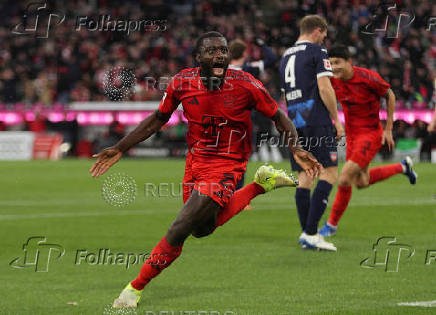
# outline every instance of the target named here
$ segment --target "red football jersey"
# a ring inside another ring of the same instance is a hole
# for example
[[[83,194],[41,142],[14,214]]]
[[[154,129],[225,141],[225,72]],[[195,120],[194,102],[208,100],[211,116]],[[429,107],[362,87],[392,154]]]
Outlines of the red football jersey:
[[[227,69],[222,87],[218,90],[207,90],[200,78],[200,67],[185,69],[178,73],[169,84],[159,106],[159,112],[166,114],[170,114],[182,103],[184,114],[188,122],[188,131],[186,137],[189,150],[195,156],[218,156],[240,160],[248,160],[251,150],[251,135],[252,129],[251,110],[255,109],[268,117],[274,116],[279,107],[266,90],[260,81],[256,80],[252,75],[243,71],[232,69]]]
[[[378,73],[364,68],[353,66],[354,73],[352,78],[347,81],[343,81],[336,78],[331,78],[332,85],[335,90],[337,98],[341,104],[345,115],[345,127],[347,133],[353,133],[357,131],[362,131],[362,129],[380,129],[381,125],[379,117],[380,103],[380,97],[386,94],[390,86],[387,82],[382,79]]]

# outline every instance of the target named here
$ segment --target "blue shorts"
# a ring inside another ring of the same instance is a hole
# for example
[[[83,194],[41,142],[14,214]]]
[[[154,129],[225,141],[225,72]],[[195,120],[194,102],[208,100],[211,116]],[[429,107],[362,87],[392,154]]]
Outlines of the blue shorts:
[[[311,152],[324,168],[338,165],[336,133],[333,125],[322,125],[320,126],[306,126],[302,128],[298,128],[297,130],[299,138],[299,143],[304,150]],[[292,170],[297,172],[304,171],[299,164],[295,160],[291,154],[290,158]]]

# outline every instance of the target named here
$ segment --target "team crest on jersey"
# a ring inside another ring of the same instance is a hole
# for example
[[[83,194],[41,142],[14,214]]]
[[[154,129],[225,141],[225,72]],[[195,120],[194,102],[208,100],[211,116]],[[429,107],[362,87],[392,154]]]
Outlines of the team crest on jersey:
[[[324,63],[324,67],[326,70],[330,70],[331,71],[332,69],[331,64],[329,60],[330,59],[323,59]]]
[[[231,107],[229,106],[233,106],[236,100],[236,96],[231,95],[227,95],[223,97],[224,106]]]
[[[330,152],[330,158],[332,162],[336,162],[337,160],[337,152]]]

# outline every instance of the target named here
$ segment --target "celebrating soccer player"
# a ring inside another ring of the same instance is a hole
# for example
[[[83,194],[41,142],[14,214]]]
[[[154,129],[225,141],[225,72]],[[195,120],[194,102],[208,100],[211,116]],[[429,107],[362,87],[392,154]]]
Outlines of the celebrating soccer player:
[[[323,168],[310,153],[300,148],[296,143],[298,135],[292,122],[271,97],[261,83],[246,72],[228,69],[228,47],[226,39],[219,32],[207,32],[197,40],[195,58],[201,67],[185,69],[178,73],[170,83],[162,99],[158,110],[141,122],[134,130],[112,147],[106,149],[96,155],[98,159],[90,169],[93,176],[101,175],[120,159],[123,153],[136,144],[146,139],[161,128],[169,119],[173,111],[182,103],[184,114],[188,121],[187,145],[189,151],[186,162],[184,181],[184,204],[180,212],[166,234],[154,248],[150,256],[143,265],[137,278],[129,283],[114,302],[113,306],[118,308],[136,307],[145,286],[180,255],[186,238],[191,234],[195,237],[203,237],[208,235],[243,209],[256,196],[281,186],[296,186],[297,182],[293,177],[271,167],[261,166],[256,173],[255,181],[236,191],[234,187],[245,171],[251,148],[251,124],[250,113],[253,108],[271,118],[275,123],[276,127],[286,138],[289,148],[295,159],[309,176],[317,176]]]
[[[336,247],[332,243],[326,242],[322,236],[317,233],[319,222],[327,206],[329,195],[337,179],[337,141],[343,134],[343,128],[338,118],[337,101],[329,77],[333,76],[326,49],[321,46],[327,34],[327,24],[324,18],[316,15],[308,15],[300,21],[300,36],[294,46],[286,50],[281,60],[280,69],[281,78],[289,115],[296,127],[304,148],[313,154],[325,169],[318,182],[311,197],[311,190],[314,184],[314,178],[308,176],[291,155],[291,163],[292,169],[299,172],[299,184],[295,194],[296,204],[302,231],[299,241],[303,248],[310,248],[336,251]],[[336,136],[332,123],[333,118],[336,129]]]
[[[351,198],[352,188],[352,183],[358,188],[364,188],[397,174],[405,174],[409,179],[411,185],[416,183],[417,175],[414,171],[411,158],[407,157],[399,163],[381,166],[368,169],[369,164],[383,144],[387,144],[390,151],[395,145],[392,135],[393,117],[395,102],[395,96],[388,83],[383,80],[378,73],[364,68],[353,66],[347,46],[338,45],[329,49],[329,54],[334,76],[331,80],[337,96],[342,106],[345,115],[346,149],[346,161],[340,173],[337,193],[332,208],[329,219],[320,231],[323,236],[330,236],[336,233],[339,220],[345,211]],[[385,128],[383,129],[379,118],[380,104],[380,97],[386,98],[388,115]]]

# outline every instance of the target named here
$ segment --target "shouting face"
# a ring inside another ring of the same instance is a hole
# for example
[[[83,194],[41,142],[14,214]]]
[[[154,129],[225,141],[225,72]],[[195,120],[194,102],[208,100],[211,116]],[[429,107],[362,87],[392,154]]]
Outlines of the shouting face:
[[[229,62],[229,52],[226,38],[220,37],[211,37],[203,39],[202,44],[196,58],[201,67],[203,74],[207,77],[216,77],[222,79],[225,75]]]

